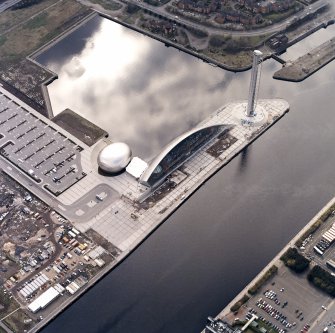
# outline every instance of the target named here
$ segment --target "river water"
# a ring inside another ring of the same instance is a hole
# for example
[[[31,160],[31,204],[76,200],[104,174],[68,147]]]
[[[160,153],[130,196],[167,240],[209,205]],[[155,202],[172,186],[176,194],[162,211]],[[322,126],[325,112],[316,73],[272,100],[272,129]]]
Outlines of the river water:
[[[325,29],[321,29],[317,31],[313,34],[312,38],[307,38],[302,42],[292,46],[281,56],[283,59],[287,61],[294,60],[304,55],[315,48],[324,43],[333,37],[334,37],[335,33],[335,25],[330,25]]]
[[[290,83],[273,80],[271,75],[281,67],[273,61],[263,63],[260,97],[283,97],[291,104],[290,112],[273,127],[207,182],[126,260],[44,329],[42,333],[134,333],[191,333],[202,331],[208,315],[216,315],[272,258],[315,214],[335,194],[335,97],[334,93],[335,63],[331,63],[303,83]],[[234,74],[212,67],[176,50],[122,28],[122,34],[129,35],[132,41],[146,46],[135,46],[127,61],[119,57],[120,67],[110,58],[111,91],[107,81],[76,84],[75,79],[85,76],[90,66],[97,66],[96,62],[83,63],[82,50],[97,43],[89,37],[103,30],[103,20],[97,18],[68,40],[64,40],[42,55],[39,60],[61,75],[50,87],[51,101],[57,111],[69,105],[76,111],[85,113],[85,104],[96,112],[95,120],[104,119],[104,115],[117,123],[117,127],[111,127],[108,121],[103,122],[113,138],[132,143],[131,139],[141,134],[140,143],[134,149],[140,156],[150,157],[172,136],[188,128],[223,104],[233,100],[247,98],[249,72]],[[114,50],[127,41],[120,37],[120,45],[113,45]],[[105,63],[105,71],[96,71],[102,75],[110,69]],[[61,80],[67,75],[65,66],[72,79]],[[114,99],[103,101],[98,99],[107,98],[111,94]],[[133,68],[124,74],[122,68]],[[67,67],[75,57],[74,66]],[[120,79],[115,82],[114,71]],[[77,91],[72,91],[72,86],[77,86]],[[79,100],[78,104],[71,104],[74,100]],[[108,107],[117,98],[113,107]],[[95,93],[87,97],[92,89]],[[64,99],[63,105],[58,99]]]

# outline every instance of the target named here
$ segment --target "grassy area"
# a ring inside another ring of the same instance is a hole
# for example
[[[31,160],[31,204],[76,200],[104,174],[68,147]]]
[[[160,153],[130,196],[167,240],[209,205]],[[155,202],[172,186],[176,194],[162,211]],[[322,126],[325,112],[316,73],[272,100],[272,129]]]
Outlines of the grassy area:
[[[209,49],[217,49],[221,51],[231,52],[229,53],[239,52],[245,50],[251,50],[263,44],[269,37],[269,35],[250,36],[246,36],[232,37],[228,35],[214,35],[210,37],[209,44]]]
[[[30,7],[22,9],[12,10],[14,11],[8,10],[0,14],[0,33],[2,33],[7,30],[18,24],[24,22],[34,15],[35,15],[46,8],[50,6],[55,4],[55,0],[45,0],[40,3]]]
[[[335,211],[335,204],[333,204],[326,212],[321,215],[320,220],[323,222],[325,222],[328,218],[332,216],[332,215]]]
[[[270,267],[270,268],[255,284],[255,285],[251,287],[248,291],[251,295],[255,295],[265,283],[273,277],[278,271],[278,267],[274,265]]]
[[[309,272],[308,277],[308,279],[314,286],[330,295],[330,296],[335,297],[335,277],[333,276],[322,268],[317,265],[313,267],[313,269]]]
[[[6,42],[7,38],[4,36],[0,36],[0,47]]]
[[[232,312],[235,312],[239,310],[241,306],[247,302],[250,298],[248,295],[244,295],[241,299],[234,304],[230,309]]]
[[[238,69],[246,67],[251,65],[252,63],[252,52],[250,51],[243,51],[235,53],[229,53],[224,51],[214,50],[208,50],[208,49],[202,52],[202,53],[216,61],[217,61],[231,68],[235,68]]]
[[[0,289],[0,303],[2,306],[0,310],[0,319],[3,318],[18,308],[19,308],[19,305],[14,298],[10,298],[10,297],[7,292],[6,294],[5,294],[3,289]]]
[[[22,27],[25,29],[31,30],[40,28],[47,25],[47,22],[48,14],[45,12],[42,13],[29,21]]]
[[[122,8],[122,6],[121,4],[116,2],[112,0],[91,0],[89,1],[93,4],[96,4],[101,5],[104,9],[114,11],[118,10]]]
[[[271,36],[268,34],[264,35],[252,36],[246,37],[242,37],[240,38],[245,39],[244,43],[245,43],[251,47],[253,48],[261,45]]]
[[[14,313],[4,320],[5,324],[15,332],[23,332],[27,331],[31,328],[32,328],[35,323],[31,319],[22,309],[21,309]]]
[[[2,66],[3,63],[17,61],[28,55],[65,30],[72,25],[73,21],[76,21],[76,18],[87,15],[89,13],[89,9],[74,0],[63,0],[55,3],[55,5],[47,9],[11,31],[4,35],[5,39],[0,48],[0,55]],[[28,7],[27,12],[32,7]]]
[[[128,4],[122,20],[126,23],[128,24],[132,24],[134,25],[138,18],[143,18],[144,12],[141,8],[135,5],[129,4]]]
[[[53,118],[53,121],[64,129],[69,132],[80,140],[87,144],[89,146],[91,146],[99,140],[99,139],[108,135],[108,133],[94,124],[90,122],[86,119],[77,114],[73,111],[69,109],[66,109],[59,114]]]
[[[214,35],[210,37],[208,48],[202,52],[209,57],[226,65],[234,69],[234,68],[239,69],[251,66],[252,62],[252,52],[255,48],[260,46],[268,39],[269,35],[265,35],[245,37],[233,37],[226,35]]]
[[[220,48],[224,47],[226,43],[227,43],[230,38],[229,36],[223,35],[214,35],[210,37],[209,42],[209,46],[212,48]]]
[[[206,31],[200,30],[202,29],[197,29],[193,27],[187,27],[187,31],[193,35],[194,36],[198,38],[204,38],[208,37],[208,32]]]
[[[289,248],[281,257],[280,259],[284,262],[284,264],[292,270],[297,273],[301,273],[307,270],[309,266],[309,260],[304,257],[304,256],[300,254],[296,248]]]

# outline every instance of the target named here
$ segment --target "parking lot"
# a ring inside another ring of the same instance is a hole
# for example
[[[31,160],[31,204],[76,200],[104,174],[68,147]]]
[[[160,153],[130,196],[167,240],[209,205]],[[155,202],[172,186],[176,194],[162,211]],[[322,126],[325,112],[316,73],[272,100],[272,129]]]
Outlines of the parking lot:
[[[80,161],[81,159],[80,152],[84,149],[54,127],[49,125],[38,116],[29,111],[5,95],[0,92],[0,154],[9,161],[28,175],[34,181],[40,184],[53,194],[57,196],[81,179],[87,175],[83,172]]]
[[[313,323],[325,310],[330,301],[330,297],[318,291],[306,283],[306,277],[303,275],[292,274],[286,267],[282,267],[274,279],[265,285],[258,297],[254,298],[251,305],[252,313],[255,313],[262,321],[266,323],[268,327],[280,333],[290,332],[305,333],[309,331]]]

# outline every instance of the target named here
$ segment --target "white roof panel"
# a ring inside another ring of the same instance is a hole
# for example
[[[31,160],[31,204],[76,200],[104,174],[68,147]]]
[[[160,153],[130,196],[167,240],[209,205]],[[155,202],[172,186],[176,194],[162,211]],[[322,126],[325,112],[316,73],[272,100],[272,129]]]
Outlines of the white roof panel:
[[[327,230],[327,232],[323,234],[323,237],[335,238],[334,235],[333,235],[329,232]]]
[[[44,273],[40,276],[42,277],[47,281],[49,281],[49,279]]]
[[[40,306],[39,304],[40,303],[38,303],[34,301],[34,302],[31,303],[28,307],[31,312],[35,313],[42,308]]]
[[[70,287],[70,286],[69,284],[66,288],[66,290],[70,292],[70,294],[74,295],[73,294],[77,291],[75,290],[74,289]]]
[[[146,169],[147,169],[148,165],[146,162],[141,159],[137,157],[133,157],[133,158],[126,168],[126,171],[130,174],[137,179],[140,178],[140,177]]]
[[[329,236],[324,234],[323,237],[326,241],[331,242],[332,242],[332,238]]]
[[[55,285],[54,284],[54,288],[60,293],[64,292],[65,288],[58,283]]]
[[[34,281],[30,283],[29,286],[29,287],[33,289],[34,291],[38,289],[38,286]]]
[[[25,297],[29,296],[28,295],[23,288],[21,291],[20,289],[20,294]]]
[[[80,286],[75,282],[72,282],[70,285],[71,288],[77,291],[79,288],[80,290]]]
[[[35,313],[36,312],[40,309],[43,309],[55,299],[59,296],[59,293],[55,288],[51,287],[48,289],[43,293],[28,306],[28,307],[31,311]]]
[[[46,282],[43,276],[39,276],[37,280],[42,284],[42,285],[46,283]]]
[[[42,283],[39,279],[39,277],[35,279],[34,282],[39,288],[42,284]]]
[[[26,291],[31,294],[32,293],[35,291],[31,285],[27,285],[25,288]]]

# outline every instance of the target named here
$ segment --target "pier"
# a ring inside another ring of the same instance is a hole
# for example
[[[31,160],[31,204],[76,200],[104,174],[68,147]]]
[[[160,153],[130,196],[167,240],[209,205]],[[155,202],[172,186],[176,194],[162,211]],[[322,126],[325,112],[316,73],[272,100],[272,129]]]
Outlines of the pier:
[[[335,38],[333,38],[328,41],[317,47],[311,51],[294,61],[290,64],[286,63],[286,66],[281,69],[275,73],[273,77],[276,79],[295,82],[299,82],[304,80],[311,75],[323,67],[330,62],[335,59]]]

